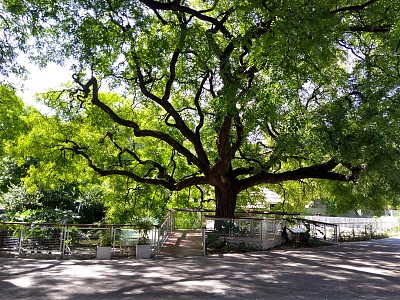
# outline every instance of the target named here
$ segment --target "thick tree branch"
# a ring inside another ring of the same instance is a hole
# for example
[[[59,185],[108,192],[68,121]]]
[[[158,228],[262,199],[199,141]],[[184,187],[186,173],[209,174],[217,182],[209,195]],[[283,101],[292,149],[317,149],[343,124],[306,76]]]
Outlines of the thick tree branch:
[[[120,175],[125,177],[130,178],[139,183],[162,186],[166,188],[171,191],[179,191],[185,188],[197,185],[206,184],[208,182],[204,176],[186,178],[178,182],[172,182],[165,180],[161,178],[146,178],[138,175],[132,172],[127,170],[117,169],[105,169],[101,168],[95,164],[90,156],[85,152],[86,148],[80,147],[76,142],[69,140],[64,141],[72,146],[64,146],[62,150],[68,150],[73,152],[74,154],[82,156],[86,161],[89,167],[102,176],[107,176]]]
[[[373,4],[379,0],[371,0],[369,1],[368,1],[363,4],[359,5],[355,5],[343,7],[336,9],[330,12],[331,14],[335,14],[341,12],[354,11],[358,12],[362,10],[368,6]]]
[[[204,85],[208,79],[210,72],[207,72],[205,76],[203,78],[200,84],[200,86],[195,96],[194,101],[195,106],[197,110],[197,113],[199,117],[199,122],[195,130],[197,136],[200,136],[200,131],[201,129],[204,125],[204,114],[200,105],[200,99],[204,86]]]
[[[230,135],[230,131],[232,123],[232,118],[229,116],[225,116],[224,121],[219,131],[219,136],[217,142],[218,151],[219,157],[216,163],[212,167],[211,173],[216,174],[223,174],[227,172],[230,166],[231,158]]]
[[[175,181],[172,176],[168,175],[165,167],[162,166],[162,165],[155,161],[151,160],[142,160],[135,152],[130,149],[121,147],[118,143],[114,138],[113,134],[109,132],[107,132],[104,138],[108,137],[115,147],[119,150],[118,157],[119,162],[121,167],[125,166],[122,162],[122,156],[126,153],[132,157],[138,164],[142,165],[146,165],[150,166],[149,173],[154,170],[155,167],[158,171],[158,175],[156,177],[165,179],[169,182],[175,182]]]
[[[98,84],[96,78],[92,77],[85,85],[79,82],[79,80],[74,76],[75,81],[82,87],[79,91],[83,94],[76,96],[80,99],[88,98],[92,88],[92,103],[98,107],[106,113],[112,120],[121,125],[126,127],[133,128],[135,137],[151,137],[165,142],[169,145],[174,149],[186,157],[189,162],[195,164],[203,172],[208,172],[208,165],[201,161],[186,148],[180,143],[169,135],[159,131],[153,130],[145,130],[141,129],[137,123],[130,120],[124,119],[119,116],[108,106],[104,103],[99,100],[98,93]]]
[[[211,23],[215,28],[215,29],[220,31],[226,37],[231,37],[232,35],[224,25],[226,18],[224,18],[220,21],[217,19],[206,15],[203,13],[211,10],[209,9],[201,11],[197,11],[191,8],[186,6],[180,5],[181,0],[175,0],[171,2],[162,2],[151,0],[139,0],[151,9],[154,10],[177,11],[189,14],[203,21]]]
[[[234,118],[234,122],[236,130],[236,141],[233,143],[231,153],[232,157],[231,158],[235,155],[236,151],[238,151],[243,142],[244,136],[244,127],[240,119],[239,115],[238,115]]]
[[[193,145],[198,156],[199,161],[201,161],[202,166],[201,171],[206,172],[206,167],[210,164],[206,153],[203,147],[199,136],[191,130],[186,124],[178,112],[168,100],[169,100],[172,85],[175,79],[175,70],[180,51],[175,51],[170,62],[170,74],[166,85],[164,97],[160,98],[148,91],[139,63],[139,60],[134,53],[139,85],[142,93],[151,100],[158,104],[167,112],[168,116],[173,118],[175,122],[172,126],[179,130],[185,138],[187,138]],[[167,125],[171,126],[172,124],[168,123]]]
[[[391,31],[392,25],[387,24],[385,25],[374,25],[356,26],[352,26],[348,29],[352,32],[361,32],[378,33],[382,33]]]
[[[161,98],[158,97],[149,91],[146,86],[148,84],[147,83],[144,78],[139,62],[139,60],[135,53],[133,53],[133,57],[135,62],[136,71],[139,85],[139,87],[143,95],[149,99],[161,105]]]
[[[296,170],[279,173],[269,173],[265,172],[251,176],[247,178],[238,181],[238,187],[240,191],[244,190],[250,187],[260,184],[276,184],[285,181],[307,179],[313,178],[316,179],[324,179],[340,181],[346,181],[346,182],[354,180],[360,171],[359,168],[352,170],[350,174],[346,175],[338,173],[331,171],[340,164],[334,160],[327,161],[328,162],[308,167],[304,167]],[[356,175],[354,171],[358,172]]]
[[[232,122],[232,118],[229,116],[225,116],[224,121],[220,129],[218,140],[218,152],[220,157],[225,157],[227,158],[231,155],[228,155],[228,154],[230,150],[229,143],[230,145],[230,130]]]
[[[170,70],[170,74],[168,79],[166,83],[164,94],[161,100],[164,102],[169,100],[171,93],[171,89],[173,84],[175,80],[176,72],[176,65],[181,51],[177,50],[173,53],[169,66]]]
[[[350,26],[349,29],[352,32],[363,32],[378,33],[389,32],[393,26],[390,24],[372,25],[368,25],[361,23],[364,25]],[[361,13],[361,11],[379,1],[377,0],[371,0],[359,5],[352,5],[343,7],[330,11],[331,14],[336,14],[342,12],[355,12],[359,14]]]

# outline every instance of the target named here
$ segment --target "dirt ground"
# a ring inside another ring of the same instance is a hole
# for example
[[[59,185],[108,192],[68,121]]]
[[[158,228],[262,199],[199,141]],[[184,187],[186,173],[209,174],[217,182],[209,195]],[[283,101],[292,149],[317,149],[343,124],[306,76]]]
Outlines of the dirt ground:
[[[400,237],[364,242],[356,242],[318,248],[280,250],[243,254],[231,254],[220,257],[216,256],[200,257],[170,257],[162,256],[148,260],[116,260],[104,261],[88,260],[84,261],[72,260],[67,261],[49,260],[20,259],[0,257],[0,299],[175,299],[342,299],[400,299]]]

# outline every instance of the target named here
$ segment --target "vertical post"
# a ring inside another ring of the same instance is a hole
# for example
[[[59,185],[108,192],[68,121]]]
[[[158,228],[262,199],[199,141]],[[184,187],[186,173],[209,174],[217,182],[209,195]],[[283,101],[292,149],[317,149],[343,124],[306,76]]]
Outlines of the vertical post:
[[[111,231],[110,233],[111,237],[110,235],[111,243],[111,255],[115,254],[114,253],[115,241],[115,233],[114,226],[111,226]]]
[[[158,254],[159,253],[161,249],[160,250],[161,246],[161,240],[164,238],[160,239],[161,233],[161,226],[158,226],[156,230],[157,232],[156,236],[157,236],[155,240],[156,240],[156,245],[155,243],[156,247],[155,252]]]
[[[175,216],[175,211],[173,210],[171,211],[170,212],[169,221],[170,219],[169,228],[169,233],[170,233],[175,230],[174,220]]]
[[[273,224],[272,228],[273,232],[273,239],[275,242],[276,238],[276,216],[274,213]]]
[[[172,211],[170,210],[168,214],[168,229],[170,233],[172,230]]]
[[[372,239],[373,233],[373,224],[371,223],[369,227],[370,227],[370,239]]]
[[[170,221],[169,228],[170,232],[174,231],[175,230],[174,221],[174,213],[173,209],[170,213],[169,219]]]
[[[206,230],[204,229],[206,229],[204,225],[202,227],[202,240],[203,252],[203,256],[206,257],[206,238],[205,234]]]
[[[65,226],[62,226],[61,228],[60,245],[60,249],[61,257],[62,259],[65,253],[65,241],[66,231]]]
[[[336,244],[338,244],[339,238],[338,233],[338,229],[339,225],[335,225],[334,228],[334,240]]]
[[[18,237],[18,253],[22,252],[21,251],[22,246],[23,234],[23,226],[25,225],[21,225],[19,228]]]
[[[157,249],[156,243],[157,244],[156,238],[157,232],[155,227],[153,224],[153,227],[151,231],[152,233],[152,241],[151,245],[153,249],[153,253],[156,253]]]

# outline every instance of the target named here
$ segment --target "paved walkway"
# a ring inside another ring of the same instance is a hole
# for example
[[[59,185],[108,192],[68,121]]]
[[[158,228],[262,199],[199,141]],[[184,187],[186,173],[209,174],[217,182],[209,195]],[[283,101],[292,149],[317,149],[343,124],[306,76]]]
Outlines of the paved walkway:
[[[0,299],[175,299],[335,299],[400,299],[400,238],[392,238],[382,240],[344,244],[319,248],[285,250],[232,255],[201,257],[161,257],[149,260],[89,261],[67,261],[0,258]]]
[[[203,256],[202,241],[202,232],[198,230],[178,230],[173,232],[172,232],[168,239],[165,243],[162,249],[160,254],[164,256],[184,257],[189,256]]]

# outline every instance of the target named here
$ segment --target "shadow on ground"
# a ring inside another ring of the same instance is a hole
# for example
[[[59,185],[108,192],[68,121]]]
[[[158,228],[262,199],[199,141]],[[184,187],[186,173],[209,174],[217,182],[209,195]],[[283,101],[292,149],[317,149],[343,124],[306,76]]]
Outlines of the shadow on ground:
[[[183,257],[179,258],[161,257],[150,260],[86,261],[58,261],[0,258],[0,298],[5,299],[399,299],[400,291],[400,237],[374,241],[350,243],[326,247],[226,255],[222,257]]]

